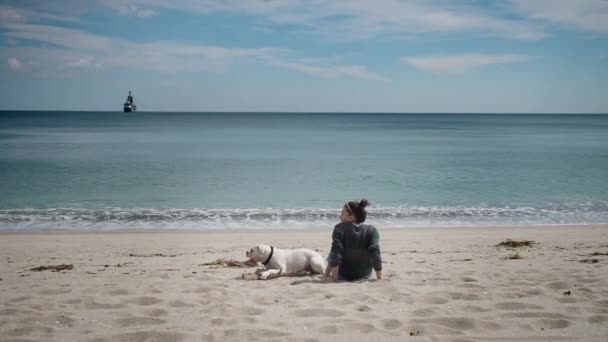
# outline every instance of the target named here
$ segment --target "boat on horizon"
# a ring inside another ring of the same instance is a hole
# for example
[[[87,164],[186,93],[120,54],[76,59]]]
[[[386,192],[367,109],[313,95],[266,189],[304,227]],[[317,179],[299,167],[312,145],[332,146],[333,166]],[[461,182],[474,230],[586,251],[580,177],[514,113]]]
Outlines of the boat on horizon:
[[[131,91],[129,91],[129,94],[125,103],[124,104],[123,108],[124,112],[135,112],[137,107],[134,102],[134,99],[131,93]]]

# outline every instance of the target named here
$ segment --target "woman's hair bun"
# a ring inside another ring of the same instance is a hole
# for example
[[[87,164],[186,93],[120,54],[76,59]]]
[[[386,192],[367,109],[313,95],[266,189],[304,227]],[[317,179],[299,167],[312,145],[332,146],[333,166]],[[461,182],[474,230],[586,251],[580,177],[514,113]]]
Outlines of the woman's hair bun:
[[[359,202],[359,206],[362,208],[363,208],[367,207],[370,204],[368,200],[367,199],[363,199]]]

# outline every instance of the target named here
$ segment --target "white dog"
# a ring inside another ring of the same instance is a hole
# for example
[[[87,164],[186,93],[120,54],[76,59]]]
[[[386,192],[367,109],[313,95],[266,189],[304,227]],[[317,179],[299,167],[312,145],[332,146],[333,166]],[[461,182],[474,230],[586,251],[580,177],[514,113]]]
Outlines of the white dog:
[[[320,274],[324,274],[326,267],[326,261],[320,254],[308,249],[298,249],[290,250],[274,248],[273,246],[263,245],[258,245],[246,252],[246,256],[250,259],[255,261],[262,262],[267,269],[259,275],[259,279],[265,280],[282,276],[294,275],[306,272],[310,272]]]

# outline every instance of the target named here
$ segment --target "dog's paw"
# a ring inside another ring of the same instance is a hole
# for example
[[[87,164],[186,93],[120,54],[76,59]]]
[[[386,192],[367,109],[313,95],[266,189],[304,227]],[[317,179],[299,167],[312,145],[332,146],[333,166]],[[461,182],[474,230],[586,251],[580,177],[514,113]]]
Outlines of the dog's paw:
[[[267,280],[269,277],[271,273],[267,271],[268,272],[263,272],[259,275],[259,279],[263,280]]]

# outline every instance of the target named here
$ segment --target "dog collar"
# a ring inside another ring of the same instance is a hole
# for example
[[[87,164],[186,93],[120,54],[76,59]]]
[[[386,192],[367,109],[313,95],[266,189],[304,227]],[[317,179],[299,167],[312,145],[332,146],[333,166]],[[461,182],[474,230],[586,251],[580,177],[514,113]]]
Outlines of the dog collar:
[[[273,255],[274,250],[273,246],[269,246],[271,247],[271,251],[268,258],[267,259],[263,264],[263,265],[267,265],[271,259]]]

